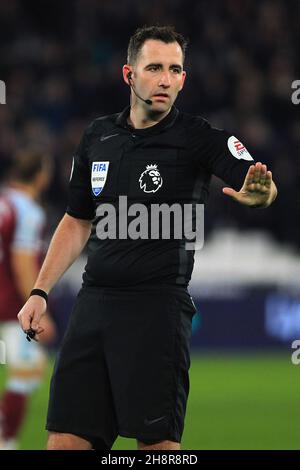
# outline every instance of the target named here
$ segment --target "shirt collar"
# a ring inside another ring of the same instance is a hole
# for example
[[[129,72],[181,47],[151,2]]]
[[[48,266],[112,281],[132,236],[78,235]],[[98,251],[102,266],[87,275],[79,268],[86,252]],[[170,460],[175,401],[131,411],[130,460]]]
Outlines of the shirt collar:
[[[156,134],[167,128],[171,127],[175,122],[178,116],[179,112],[177,108],[173,106],[168,114],[160,121],[156,124],[152,126],[145,128],[139,128],[141,129],[134,128],[126,121],[130,113],[130,106],[127,106],[117,117],[116,124],[131,131],[138,135],[151,135]]]

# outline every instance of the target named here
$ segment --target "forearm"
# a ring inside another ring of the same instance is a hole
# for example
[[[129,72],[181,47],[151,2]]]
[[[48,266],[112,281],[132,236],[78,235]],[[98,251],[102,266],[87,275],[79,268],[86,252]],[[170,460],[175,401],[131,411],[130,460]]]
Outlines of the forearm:
[[[72,264],[82,251],[90,235],[91,227],[91,222],[83,220],[76,219],[66,214],[59,224],[53,236],[45,259],[35,284],[33,288],[40,288],[48,293],[64,273]]]
[[[19,295],[26,301],[33,287],[34,283],[37,278],[38,274],[38,268],[36,258],[36,254],[31,252],[27,250],[14,250],[11,255],[11,262],[14,279]]]

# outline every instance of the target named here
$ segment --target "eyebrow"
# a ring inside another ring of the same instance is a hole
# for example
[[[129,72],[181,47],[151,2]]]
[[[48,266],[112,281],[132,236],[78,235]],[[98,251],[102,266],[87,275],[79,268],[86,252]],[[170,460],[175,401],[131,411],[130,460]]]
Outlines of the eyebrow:
[[[145,66],[145,68],[150,68],[148,67],[154,66],[162,68],[163,66],[163,64],[159,63],[150,63]],[[179,64],[171,64],[169,68],[176,68],[180,69],[180,71],[183,69],[181,65]]]

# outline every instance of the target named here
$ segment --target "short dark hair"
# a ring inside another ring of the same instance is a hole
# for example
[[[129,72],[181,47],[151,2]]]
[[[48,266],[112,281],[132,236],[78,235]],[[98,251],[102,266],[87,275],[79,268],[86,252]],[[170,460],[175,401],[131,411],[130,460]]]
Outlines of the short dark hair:
[[[150,39],[159,40],[165,43],[169,43],[178,42],[182,50],[184,61],[186,49],[188,44],[188,39],[181,34],[175,31],[174,26],[146,26],[146,25],[142,27],[137,29],[131,37],[129,41],[127,53],[127,63],[132,64],[136,62],[139,53],[145,41]]]
[[[26,148],[21,150],[17,150],[13,157],[12,161],[11,170],[11,177],[15,180],[25,183],[29,183],[34,180],[35,176],[43,170],[46,169],[51,172],[52,168],[52,164],[51,157],[46,153],[37,149],[33,148]]]

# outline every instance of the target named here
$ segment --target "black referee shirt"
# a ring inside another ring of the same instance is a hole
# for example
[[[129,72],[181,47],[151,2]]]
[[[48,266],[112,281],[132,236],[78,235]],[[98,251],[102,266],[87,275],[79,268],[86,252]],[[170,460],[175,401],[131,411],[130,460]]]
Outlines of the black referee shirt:
[[[71,178],[69,185],[69,199],[67,213],[76,218],[94,220],[92,234],[89,241],[89,255],[83,278],[84,285],[117,287],[155,284],[188,285],[192,272],[195,252],[185,249],[185,239],[123,239],[119,237],[102,240],[97,236],[97,225],[102,216],[97,217],[96,212],[103,203],[109,203],[116,209],[118,227],[118,210],[119,196],[127,196],[128,206],[135,203],[141,203],[149,208],[153,204],[171,203],[188,204],[206,203],[208,197],[210,180],[213,174],[219,177],[236,190],[240,190],[249,166],[253,163],[253,159],[238,139],[223,130],[215,129],[203,118],[180,112],[173,106],[167,116],[156,125],[143,129],[133,129],[127,121],[131,107],[126,108],[123,112],[95,119],[85,131],[74,158]],[[155,176],[159,177],[154,185]],[[133,219],[128,216],[128,222]]]

